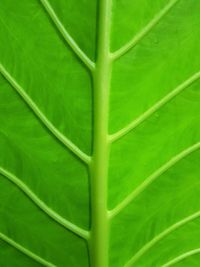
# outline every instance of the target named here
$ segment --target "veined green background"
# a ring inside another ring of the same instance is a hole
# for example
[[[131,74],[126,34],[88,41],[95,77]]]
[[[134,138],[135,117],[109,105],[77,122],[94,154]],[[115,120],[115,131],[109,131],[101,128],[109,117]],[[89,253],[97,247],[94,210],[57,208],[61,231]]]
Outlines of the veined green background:
[[[174,266],[193,267],[200,265],[200,84],[200,0],[19,0],[0,0],[0,198],[0,266],[5,267],[49,266],[66,267],[161,267]],[[102,235],[101,253],[105,254],[104,260],[95,259],[96,255],[92,247],[96,242],[95,230],[90,232],[91,227]],[[100,226],[96,223],[100,217]],[[106,188],[97,187],[103,184]],[[92,164],[93,168],[87,168]]]

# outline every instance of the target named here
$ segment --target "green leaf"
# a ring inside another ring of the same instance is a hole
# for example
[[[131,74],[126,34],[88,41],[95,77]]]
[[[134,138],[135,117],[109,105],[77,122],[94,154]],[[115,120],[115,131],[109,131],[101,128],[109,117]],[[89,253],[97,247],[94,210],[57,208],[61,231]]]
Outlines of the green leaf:
[[[50,267],[102,267],[199,266],[200,258],[200,170],[199,166],[200,152],[200,115],[199,111],[200,101],[200,41],[200,2],[196,0],[137,0],[133,1],[123,0],[28,0],[0,0],[0,7],[0,167],[0,266],[7,267],[45,266]]]

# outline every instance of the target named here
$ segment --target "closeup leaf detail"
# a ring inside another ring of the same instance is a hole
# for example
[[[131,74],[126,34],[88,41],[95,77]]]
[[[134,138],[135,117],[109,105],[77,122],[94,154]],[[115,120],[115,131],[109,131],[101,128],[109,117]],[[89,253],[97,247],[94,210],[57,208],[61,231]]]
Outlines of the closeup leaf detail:
[[[200,61],[198,55],[200,51],[199,39],[200,33],[200,2],[196,0],[137,0],[133,1],[111,0],[80,1],[72,0],[22,0],[16,4],[14,0],[2,0],[0,4],[0,159],[0,266],[95,267],[103,267],[198,266],[200,261],[200,240],[199,236],[200,214],[200,171],[199,166],[200,150],[200,117],[199,113],[200,93]]]

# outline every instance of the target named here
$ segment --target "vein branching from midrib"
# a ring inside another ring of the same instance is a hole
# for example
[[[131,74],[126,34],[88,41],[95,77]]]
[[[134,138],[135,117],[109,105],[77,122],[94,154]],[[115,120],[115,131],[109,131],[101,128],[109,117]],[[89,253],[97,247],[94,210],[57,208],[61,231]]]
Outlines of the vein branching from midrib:
[[[67,220],[53,210],[38,197],[28,186],[13,174],[4,169],[5,168],[0,167],[0,174],[10,181],[15,185],[30,198],[37,207],[38,207],[46,214],[60,225],[64,227],[68,230],[75,234],[84,239],[88,239],[89,235],[89,232],[81,228]]]
[[[131,49],[135,47],[161,20],[175,5],[179,0],[171,0],[143,29],[139,34],[135,36],[126,44],[118,50],[110,54],[113,61],[121,57]],[[137,126],[141,123],[152,114],[157,111],[160,107],[166,103],[181,91],[180,87],[184,85],[184,83],[187,83],[189,79],[182,84],[178,86],[169,94],[158,102],[148,110],[137,118],[138,119],[135,119],[129,124],[117,132],[113,134],[112,133],[109,137],[110,142],[113,142],[117,140],[126,134]]]
[[[0,71],[4,77],[11,85],[22,98],[25,102],[48,130],[63,144],[81,160],[89,166],[91,161],[91,156],[89,156],[82,151],[65,136],[52,124],[42,112],[33,100],[29,96],[25,91],[9,73],[1,63],[0,66]],[[85,230],[70,222],[65,219],[54,211],[49,207],[27,186],[17,177],[6,170],[0,167],[0,173],[14,184],[28,196],[40,209],[55,221],[67,229],[83,239],[88,240],[90,232]],[[47,0],[40,0],[47,13],[54,23],[54,24],[72,50],[75,54],[85,65],[92,73],[95,69],[95,64],[80,48],[62,24],[56,14]],[[56,266],[46,261],[9,238],[4,235],[0,233],[0,237],[13,246],[28,256],[34,259],[42,264],[42,265],[50,267],[54,267]]]
[[[50,17],[54,23],[54,24],[63,37],[67,43],[71,48],[74,52],[85,65],[92,71],[93,71],[95,67],[95,63],[83,52],[77,44],[72,37],[67,31],[61,22],[53,9],[50,4],[47,0],[40,0],[40,1],[44,7],[47,13]]]
[[[0,65],[1,71],[3,75],[24,100],[31,109],[48,129],[53,133],[53,135],[85,163],[90,164],[91,160],[91,157],[87,155],[82,151],[55,128],[52,124],[39,109],[30,97],[26,93],[23,89],[5,69],[2,65]],[[4,175],[0,167],[0,172],[17,186],[39,207],[55,220],[64,226],[69,230],[82,237],[88,239],[89,234],[90,233],[69,222],[53,211],[34,194],[21,180],[4,170]],[[65,40],[77,56],[85,65],[90,71],[94,73],[96,65],[80,48],[69,33],[67,31],[61,22],[50,4],[47,0],[40,0],[50,18],[51,18],[54,24]],[[148,117],[156,111],[156,110],[169,101],[183,89],[199,78],[200,74],[197,73],[175,89],[169,94],[157,103],[146,112],[127,126],[109,137],[111,142],[117,140],[144,121]],[[140,40],[147,35],[179,0],[171,0],[157,15],[143,30],[125,45],[121,48],[113,53],[110,54],[112,60],[115,60],[121,57],[136,45],[137,45]],[[179,227],[192,220],[200,216],[200,211],[180,221],[168,228],[148,243],[128,262],[126,266],[130,266],[143,254],[157,242]],[[37,256],[41,260],[41,264],[51,267],[55,267],[55,265],[47,262],[18,244],[12,240],[0,233],[0,237],[27,255],[37,260]],[[149,177],[146,182],[148,186],[155,178],[159,177],[162,173],[168,169],[168,165],[172,166],[178,161],[175,157]],[[124,205],[123,208],[134,199],[132,198],[127,202],[128,197],[119,205]],[[111,212],[115,216],[114,211],[118,209],[118,206]],[[147,187],[143,183],[141,187]],[[133,192],[131,195],[139,195]],[[66,223],[62,223],[64,219]],[[188,152],[185,152],[185,157]],[[135,191],[140,191],[140,188]],[[178,158],[181,155],[177,155]],[[126,202],[126,205],[122,204]],[[199,142],[198,147],[199,149]]]
[[[166,14],[170,11],[179,0],[171,0],[151,21],[143,28],[141,32],[140,32],[135,36],[127,43],[122,47],[118,50],[112,53],[111,56],[114,61],[122,56],[137,45],[151,30],[155,27]]]
[[[148,177],[135,189],[119,204],[113,209],[114,210],[109,211],[109,215],[111,219],[112,218],[119,214],[122,210],[128,206],[132,201],[146,189],[158,178],[164,173],[167,171],[180,161],[191,154],[199,149],[200,149],[200,142],[197,143],[189,147],[170,159],[162,166],[158,169],[151,175]]]
[[[198,249],[194,249],[186,252],[182,254],[171,260],[163,265],[161,266],[164,267],[169,267],[174,265],[182,261],[187,259],[188,257],[195,256],[195,255],[200,253],[200,248],[196,248]]]
[[[5,242],[19,251],[30,258],[44,266],[49,267],[57,267],[54,264],[42,258],[31,251],[23,246],[16,242],[15,241],[4,234],[0,232],[0,239],[1,239]]]
[[[132,130],[138,126],[159,109],[192,84],[200,78],[200,72],[197,72],[179,85],[173,90],[145,112],[136,119],[135,119],[128,125],[117,132],[109,136],[109,139],[111,143],[118,140]],[[151,175],[126,198],[117,206],[113,210],[109,211],[109,215],[111,219],[120,212],[132,201],[150,185],[153,181],[159,177],[165,172],[185,157],[200,148],[200,143],[198,143],[185,150],[171,159]],[[118,50],[111,54],[111,57],[113,61],[118,59],[126,53],[137,45],[159,22],[174,6],[179,0],[172,0],[161,10],[157,16],[153,18],[153,19],[138,35],[134,36],[132,40]],[[187,223],[199,217],[200,217],[200,211],[199,211],[189,216],[178,222],[166,229],[155,237],[134,255],[125,265],[125,267],[131,267],[142,255],[163,238],[169,234],[173,231]],[[163,267],[167,267],[181,260],[187,256],[189,256],[195,253],[199,253],[200,249],[197,249],[182,255],[169,263],[164,265]]]
[[[126,126],[117,132],[113,134],[112,133],[109,137],[110,142],[112,142],[116,141],[138,126],[150,116],[154,113],[160,108],[167,103],[182,91],[189,86],[198,79],[200,78],[200,72],[197,72],[179,85],[167,95],[164,97],[151,107],[145,112]],[[143,37],[145,37],[157,24],[174,6],[179,0],[171,0],[159,13],[152,21],[150,21],[144,29],[129,42],[123,47],[118,50],[112,54],[112,59],[115,60],[121,57],[141,41]]]
[[[16,81],[8,72],[3,66],[4,65],[0,64],[0,71],[2,74],[7,80],[15,90],[22,98],[25,102],[31,109],[33,112],[39,119],[43,124],[57,139],[58,140],[74,154],[84,162],[89,165],[90,160],[90,156],[89,156],[82,151],[73,143],[56,128],[47,118],[42,112],[36,104],[29,96],[25,91]]]
[[[200,79],[200,72],[197,72],[182,83],[179,85],[168,94],[151,107],[145,112],[137,118],[135,119],[129,124],[117,132],[113,134],[111,134],[109,138],[110,140],[110,142],[114,142],[118,140],[140,125],[157,111],[172,100],[174,98],[184,90],[190,86],[195,82]]]
[[[200,211],[197,211],[191,215],[186,217],[167,228],[159,234],[155,236],[152,240],[147,243],[125,264],[125,267],[132,267],[136,261],[137,261],[149,250],[156,244],[164,238],[170,234],[174,231],[178,229],[188,223],[200,217]]]

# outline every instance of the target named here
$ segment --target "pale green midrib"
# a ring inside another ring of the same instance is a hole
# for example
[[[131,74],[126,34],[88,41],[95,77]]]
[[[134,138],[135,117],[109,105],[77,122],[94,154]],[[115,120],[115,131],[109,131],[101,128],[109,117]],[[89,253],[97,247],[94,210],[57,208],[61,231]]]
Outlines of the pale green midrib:
[[[200,253],[200,248],[196,248],[198,249],[194,249],[186,252],[180,255],[168,262],[161,266],[164,267],[169,267],[175,265],[175,264],[187,259],[187,258],[195,255],[199,253]]]
[[[18,243],[13,240],[4,234],[0,232],[0,239],[1,239],[13,247],[18,250],[22,253],[24,254],[35,261],[43,265],[44,266],[51,267],[55,267],[57,266],[52,263],[48,261],[47,261],[34,253]]]
[[[188,216],[174,224],[166,229],[162,232],[156,236],[149,242],[142,247],[125,265],[125,267],[132,267],[134,263],[140,259],[141,257],[142,256],[158,242],[174,231],[188,223],[200,217],[200,211],[196,211],[198,212],[191,214],[193,215]]]
[[[131,131],[137,127],[141,125],[141,123],[142,123],[152,115],[166,104],[173,99],[187,88],[193,84],[195,82],[200,79],[200,72],[197,72],[189,78],[179,85],[168,94],[160,100],[145,112],[137,118],[135,119],[129,124],[117,132],[113,134],[112,133],[109,137],[110,142],[114,142],[118,140]]]
[[[33,203],[52,219],[58,223],[60,225],[64,227],[68,230],[82,238],[87,240],[89,237],[89,232],[81,228],[67,220],[53,210],[40,199],[29,187],[18,178],[14,175],[6,170],[4,168],[0,167],[0,174],[17,186],[20,190],[26,194],[26,196],[30,198]]]
[[[53,22],[56,27],[63,37],[67,43],[78,57],[92,72],[94,70],[95,66],[94,62],[83,52],[77,44],[72,37],[67,31],[61,22],[53,9],[50,4],[47,0],[40,0],[47,13]]]
[[[160,21],[174,6],[179,0],[171,0],[151,21],[146,25],[141,32],[140,32],[135,36],[127,43],[119,49],[111,54],[112,58],[112,60],[116,60],[122,56],[137,45],[142,39],[143,38],[157,25]]]
[[[109,263],[109,257],[108,253],[109,249],[109,222],[107,205],[108,183],[108,171],[109,153],[108,130],[109,102],[110,80],[111,71],[110,48],[110,30],[111,8],[111,0],[100,0],[98,8],[99,12],[97,50],[97,59],[95,71],[93,74],[94,88],[94,122],[93,145],[93,152],[90,171],[91,183],[91,230],[89,247],[90,249],[90,261],[91,267],[108,267]]]
[[[186,157],[190,155],[192,153],[200,149],[200,142],[197,143],[189,147],[178,154],[174,156],[152,174],[143,181],[137,188],[133,190],[133,192],[128,195],[125,199],[112,210],[109,211],[109,216],[110,218],[114,218],[116,216],[125,208],[137,197],[146,189],[150,186],[152,182],[153,182],[158,178],[164,173],[166,172],[176,164]]]
[[[25,91],[16,81],[7,71],[3,66],[4,65],[0,64],[0,71],[4,77],[11,85],[24,101],[30,108],[30,109],[37,117],[43,124],[53,135],[59,141],[66,147],[75,155],[83,161],[84,163],[89,164],[91,157],[86,154],[82,151],[73,143],[56,128],[47,118],[41,111],[36,104],[28,95]]]

